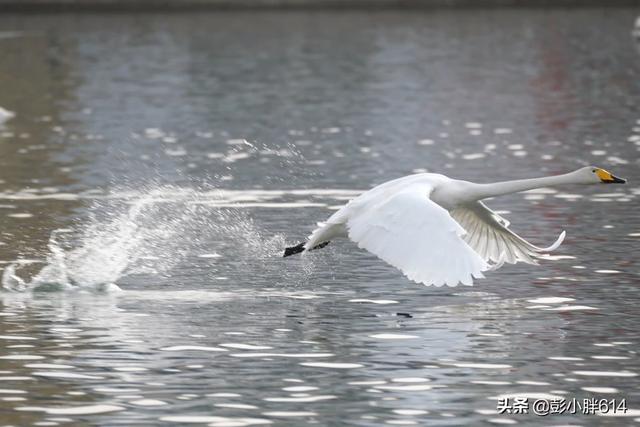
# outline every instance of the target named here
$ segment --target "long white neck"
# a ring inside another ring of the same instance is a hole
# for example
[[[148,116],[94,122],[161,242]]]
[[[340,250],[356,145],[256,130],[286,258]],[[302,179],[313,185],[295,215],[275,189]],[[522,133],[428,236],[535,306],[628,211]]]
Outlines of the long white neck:
[[[480,200],[491,197],[515,193],[543,187],[551,187],[561,185],[582,183],[578,175],[573,172],[566,174],[546,177],[508,181],[485,184],[479,184],[473,183],[469,194],[473,200]]]

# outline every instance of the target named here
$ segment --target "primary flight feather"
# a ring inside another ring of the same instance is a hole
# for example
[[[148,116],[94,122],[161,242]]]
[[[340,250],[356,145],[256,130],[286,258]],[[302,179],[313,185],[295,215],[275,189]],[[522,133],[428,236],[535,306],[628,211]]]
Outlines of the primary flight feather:
[[[566,237],[564,231],[551,246],[544,248],[533,245],[509,229],[509,223],[482,203],[482,199],[539,188],[570,184],[625,183],[626,181],[600,168],[588,166],[567,174],[538,178],[483,184],[453,179],[440,174],[424,173],[407,176],[381,184],[353,199],[312,232],[307,241],[286,249],[284,256],[321,248],[335,238],[346,237],[401,271],[411,280],[427,285],[443,286],[472,285],[474,278],[483,278],[483,272],[498,268],[504,263],[524,262],[537,265],[536,257],[556,249]]]

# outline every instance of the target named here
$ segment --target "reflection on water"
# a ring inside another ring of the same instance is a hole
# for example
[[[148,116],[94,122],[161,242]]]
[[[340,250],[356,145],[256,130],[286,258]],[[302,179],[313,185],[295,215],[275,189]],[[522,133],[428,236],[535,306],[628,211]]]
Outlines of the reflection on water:
[[[629,34],[635,16],[626,9],[598,11],[442,11],[419,14],[247,13],[164,16],[1,16],[0,106],[16,114],[0,126],[0,272],[5,290],[0,296],[0,395],[3,423],[15,425],[146,425],[205,424],[213,426],[276,425],[478,425],[482,423],[540,424],[534,416],[496,414],[498,397],[626,398],[631,409],[622,423],[639,422],[637,289],[638,283],[638,153],[640,149],[639,58]],[[366,187],[397,176],[428,170],[483,182],[568,171],[580,164],[599,164],[629,178],[629,186],[543,189],[489,201],[522,234],[545,243],[562,227],[569,234],[564,246],[537,266],[508,266],[477,282],[472,290],[426,288],[408,282],[395,270],[345,241],[304,257],[280,259],[281,248],[304,237],[312,226]],[[552,424],[621,425],[619,417],[576,416],[546,419]]]
[[[478,292],[430,297],[425,291],[418,302],[412,294],[383,310],[374,304],[348,301],[356,293],[335,288],[306,294],[313,297],[299,301],[300,291],[237,289],[230,293],[225,286],[200,291],[135,291],[113,294],[73,295],[52,299],[50,295],[7,294],[3,295],[4,355],[2,361],[3,396],[25,421],[65,416],[74,419],[109,412],[112,422],[135,419],[136,415],[164,421],[219,423],[280,422],[290,417],[339,422],[341,413],[353,413],[351,422],[375,425],[400,420],[420,424],[454,415],[473,423],[494,414],[496,395],[633,396],[637,373],[635,332],[603,340],[575,337],[565,329],[584,323],[595,330],[608,327],[607,315],[572,314],[570,319],[524,299],[503,299],[494,294]],[[547,298],[548,307],[564,303],[558,301]],[[546,349],[532,355],[530,348]],[[411,313],[411,317],[399,316],[399,311]]]

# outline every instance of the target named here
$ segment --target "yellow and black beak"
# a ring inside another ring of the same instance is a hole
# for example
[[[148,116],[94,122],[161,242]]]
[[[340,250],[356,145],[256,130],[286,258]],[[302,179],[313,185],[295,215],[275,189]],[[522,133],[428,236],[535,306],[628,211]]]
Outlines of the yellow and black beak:
[[[620,178],[613,175],[611,175],[612,181],[608,181],[607,183],[625,184],[627,181],[626,179]]]
[[[609,172],[603,169],[598,169],[596,172],[601,181],[602,182],[608,184],[624,184],[628,181],[626,179],[620,178],[615,176]]]

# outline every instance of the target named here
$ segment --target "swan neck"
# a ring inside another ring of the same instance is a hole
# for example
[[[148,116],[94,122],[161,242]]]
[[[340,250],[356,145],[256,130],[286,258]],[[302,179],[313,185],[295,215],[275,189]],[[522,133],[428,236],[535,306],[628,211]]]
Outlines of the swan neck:
[[[499,196],[546,187],[552,187],[561,185],[578,183],[575,176],[571,173],[567,174],[545,177],[507,181],[487,184],[477,184],[473,192],[475,200],[479,200],[491,197]]]

